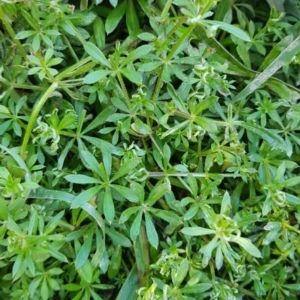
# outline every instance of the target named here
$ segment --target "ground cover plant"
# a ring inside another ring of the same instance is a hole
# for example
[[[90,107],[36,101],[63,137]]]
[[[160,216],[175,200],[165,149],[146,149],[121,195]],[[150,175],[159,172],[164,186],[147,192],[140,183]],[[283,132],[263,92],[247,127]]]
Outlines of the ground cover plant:
[[[300,74],[300,6],[297,0],[220,0],[159,0],[73,0],[0,0],[0,295],[0,299],[96,299],[164,299],[298,299],[300,294],[300,196],[299,191],[300,131]]]

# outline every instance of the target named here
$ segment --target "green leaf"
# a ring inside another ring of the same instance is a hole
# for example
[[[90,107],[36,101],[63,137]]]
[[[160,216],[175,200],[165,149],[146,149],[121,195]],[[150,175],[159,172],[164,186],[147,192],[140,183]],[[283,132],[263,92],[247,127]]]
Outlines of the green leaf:
[[[212,288],[212,284],[210,283],[199,283],[201,284],[197,284],[190,286],[186,286],[180,289],[181,293],[186,294],[200,294],[205,292]]]
[[[80,284],[67,284],[63,286],[65,290],[66,289],[68,291],[78,291],[82,288]]]
[[[251,67],[251,61],[249,53],[249,49],[247,47],[246,43],[242,42],[241,42],[237,45],[236,49],[238,54],[242,61],[245,65],[246,67],[250,69]]]
[[[116,277],[120,271],[120,268],[122,260],[122,249],[121,245],[117,245],[116,248],[115,248],[111,258],[110,263],[107,274],[110,279],[112,279]]]
[[[193,175],[189,174],[188,173],[187,180],[190,190],[194,197],[196,197],[198,193],[198,186],[196,178]]]
[[[130,189],[136,196],[137,194],[138,200],[141,204],[142,203],[144,202],[144,198],[145,194],[144,187],[140,184],[136,182],[132,182],[130,185]]]
[[[123,2],[110,12],[106,19],[105,24],[105,30],[107,34],[109,34],[113,32],[116,28],[120,22],[126,11],[126,1]]]
[[[128,275],[127,273],[126,279],[121,288],[116,298],[116,300],[125,300],[123,299],[130,300],[136,300],[136,292],[138,289],[139,288],[138,273],[137,268],[135,263],[129,273]]]
[[[153,62],[148,62],[140,64],[139,69],[140,71],[145,72],[149,72],[154,70],[161,66],[163,63],[163,61],[155,61]]]
[[[87,233],[86,231],[87,237],[84,242],[76,256],[75,263],[76,270],[82,267],[86,262],[90,254],[92,244],[93,240],[93,230],[89,230]]]
[[[130,231],[130,236],[132,241],[135,242],[135,241],[138,236],[140,232],[141,223],[143,214],[143,211],[140,210],[134,220],[131,226]]]
[[[207,109],[210,108],[217,102],[218,98],[217,96],[213,96],[213,95],[203,100],[196,106],[195,111],[193,114],[197,116],[198,114]]]
[[[145,216],[146,230],[147,237],[150,244],[156,249],[158,248],[159,240],[157,232],[153,223],[153,221],[150,214],[147,212],[145,212]]]
[[[156,217],[166,221],[167,222],[171,224],[177,225],[177,226],[181,224],[182,223],[181,219],[176,213],[169,211],[167,211],[159,209],[154,209],[153,207],[154,212]]]
[[[162,197],[168,192],[169,192],[169,184],[167,183],[158,183],[151,191],[146,202],[144,203],[146,204],[149,206],[155,205],[154,204],[158,199]]]
[[[96,184],[100,184],[101,182],[99,180],[89,176],[77,174],[73,174],[75,175],[68,175],[64,177],[66,180],[72,183],[79,184],[91,184],[95,183]]]
[[[115,245],[120,245],[124,247],[131,247],[132,245],[131,241],[125,236],[119,232],[111,228],[106,228],[106,233],[112,240]]]
[[[222,203],[221,206],[221,214],[224,214],[229,213],[231,206],[231,199],[229,193],[226,191],[223,197]]]
[[[139,118],[134,117],[134,123],[132,124],[132,128],[138,133],[146,136],[151,134],[151,132],[152,132],[150,127],[139,119]]]
[[[87,203],[99,192],[102,187],[100,186],[96,186],[82,192],[76,197],[74,199],[71,204],[71,209],[73,209],[78,208]]]
[[[233,103],[246,98],[249,95],[257,89],[267,80],[278,70],[287,62],[288,62],[296,55],[300,52],[300,36],[298,36],[287,48],[278,55],[276,59],[273,60],[265,70],[261,73],[249,84],[237,95],[233,98]]]
[[[286,180],[279,185],[285,187],[290,187],[300,184],[300,176],[297,176]]]
[[[206,131],[212,133],[216,133],[218,129],[215,123],[212,119],[210,119],[203,117],[195,116],[193,119],[196,123]]]
[[[69,204],[71,204],[76,197],[73,195],[69,193],[65,192],[52,190],[48,190],[43,188],[40,188],[34,191],[33,191],[29,194],[29,198],[38,199],[54,200],[58,200],[63,201]],[[94,207],[88,203],[85,204],[80,207],[89,214],[98,224],[101,229],[102,229],[103,235],[105,235],[105,225],[103,220],[98,211],[96,211]]]
[[[69,14],[64,17],[64,19],[71,20],[72,23],[77,26],[87,26],[91,24],[95,20],[96,16],[97,16],[95,12],[91,11],[83,11],[75,10],[73,14]]]
[[[92,84],[99,81],[111,73],[111,71],[107,70],[97,70],[99,71],[94,71],[85,76],[84,81],[85,84]]]
[[[104,108],[90,124],[84,129],[82,133],[84,134],[102,125],[106,122],[108,117],[112,115],[116,110],[117,109],[113,106],[109,106],[105,108]]]
[[[172,279],[174,286],[179,287],[187,275],[188,274],[189,266],[189,262],[187,258],[184,258],[180,264],[179,268],[176,270],[172,270]]]
[[[223,257],[223,255],[221,247],[219,247],[221,246],[217,247],[215,258],[215,262],[217,270],[220,270],[222,268],[224,260]]]
[[[246,251],[251,255],[258,258],[262,257],[260,252],[258,248],[248,239],[242,237],[238,237],[240,238],[234,240],[234,242],[240,245]]]
[[[259,70],[260,72],[266,69],[281,53],[283,51],[293,42],[293,37],[292,35],[288,35],[279,41],[271,50],[266,57],[261,65],[260,64]]]
[[[215,230],[199,227],[186,227],[181,230],[181,231],[183,234],[193,236],[200,236],[204,235],[215,234],[216,231]]]
[[[0,197],[0,219],[3,220],[7,220],[8,216],[7,205],[5,200],[1,195]]]
[[[249,42],[251,41],[251,39],[248,34],[239,28],[224,22],[213,20],[215,21],[206,20],[201,22],[203,23],[202,24],[216,25],[221,29],[235,36],[244,41]]]
[[[84,45],[84,48],[87,53],[94,59],[98,62],[105,66],[109,68],[111,68],[110,62],[107,60],[101,50],[94,44],[90,42],[86,42]]]
[[[104,149],[103,145],[106,145],[104,146],[108,148],[111,153],[116,153],[117,151],[115,147],[110,143],[109,143],[104,140],[98,138],[87,136],[82,136],[82,138],[86,140],[95,146],[102,151]]]
[[[76,125],[77,115],[74,113],[67,113],[59,123],[57,130],[62,131],[60,130],[67,129],[71,129],[76,127]]]
[[[129,36],[134,37],[136,37],[141,31],[139,23],[139,21],[136,9],[137,6],[134,4],[133,0],[127,0],[126,20],[126,24],[128,29],[129,35]]]
[[[82,158],[89,168],[96,174],[100,177],[102,178],[102,174],[101,174],[99,166],[99,162],[96,159],[90,152],[83,150],[80,153],[81,158]]]
[[[288,148],[285,142],[280,136],[281,135],[277,134],[270,130],[266,128],[261,127],[260,125],[248,123],[242,123],[241,126],[247,130],[248,130],[257,135],[265,141],[272,147],[288,153],[286,154],[289,156],[293,155],[287,150]]]
[[[179,94],[169,82],[167,85],[167,89],[169,94],[174,102],[174,103],[178,110],[180,110],[182,112],[188,113],[186,106],[183,101],[180,97]]]
[[[130,81],[138,85],[141,85],[142,83],[142,74],[134,69],[135,68],[129,68],[131,69],[123,68],[125,69],[121,69],[121,73]]]
[[[49,245],[48,248],[49,254],[53,257],[62,262],[68,263],[68,261],[67,257],[58,251],[51,245]]]
[[[157,37],[153,34],[149,32],[142,32],[144,33],[140,33],[137,37],[142,40],[145,41],[150,42],[155,40],[156,38]]]
[[[110,224],[113,222],[115,215],[115,209],[110,188],[106,188],[104,195],[103,206],[104,215],[106,219]]]
[[[140,159],[136,157],[133,158],[128,160],[123,163],[120,168],[117,172],[111,179],[110,181],[112,182],[122,177],[127,174],[131,171],[140,163]]]
[[[140,210],[140,207],[138,206],[134,206],[136,207],[130,207],[128,208],[124,211],[122,213],[119,219],[119,223],[122,224],[126,222],[130,217],[130,216],[134,214]]]
[[[91,264],[89,260],[86,260],[85,264],[79,269],[78,268],[78,272],[81,278],[88,283],[92,283],[93,274],[93,270]]]
[[[139,200],[137,196],[132,189],[119,185],[110,184],[111,188],[115,189],[116,191],[127,199],[132,202],[138,202],[138,200]]]
[[[15,38],[18,39],[24,39],[33,35],[36,34],[36,31],[31,30],[27,30],[25,31],[21,31],[17,33],[19,34],[16,34]]]
[[[104,24],[101,18],[97,16],[93,23],[93,27],[94,37],[97,45],[100,49],[104,47],[105,45],[105,29]]]

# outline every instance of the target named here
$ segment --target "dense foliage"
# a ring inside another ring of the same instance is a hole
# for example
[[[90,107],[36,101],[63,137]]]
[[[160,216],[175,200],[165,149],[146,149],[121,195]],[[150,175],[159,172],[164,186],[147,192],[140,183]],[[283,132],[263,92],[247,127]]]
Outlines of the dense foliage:
[[[0,0],[0,295],[0,299],[72,299],[76,300],[105,299],[131,300],[138,299],[298,299],[300,292],[300,193],[299,163],[300,159],[300,90],[300,18],[299,0],[259,0],[108,0]]]

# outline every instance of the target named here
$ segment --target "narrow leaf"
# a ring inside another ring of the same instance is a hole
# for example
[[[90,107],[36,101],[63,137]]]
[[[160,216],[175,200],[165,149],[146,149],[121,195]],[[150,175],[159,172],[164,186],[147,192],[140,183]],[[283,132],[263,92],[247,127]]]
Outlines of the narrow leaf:
[[[92,84],[99,81],[105,77],[112,72],[108,70],[99,70],[89,73],[86,77],[85,75],[84,82],[86,84]]]
[[[146,230],[148,240],[151,245],[156,249],[158,248],[159,240],[157,232],[153,223],[153,221],[149,213],[145,212],[145,216]]]
[[[111,182],[112,182],[123,176],[127,174],[132,170],[140,163],[140,159],[136,157],[131,159],[130,159],[125,162],[120,168],[114,176],[112,177]]]
[[[86,239],[80,249],[77,255],[76,254],[75,265],[76,269],[78,269],[82,267],[84,265],[88,258],[90,254],[92,244],[93,240],[93,236],[92,232],[89,232]]]
[[[96,186],[91,188],[87,190],[86,190],[81,193],[76,197],[74,199],[71,204],[71,208],[73,209],[78,208],[92,199],[97,193],[101,188],[101,186]]]
[[[108,188],[105,190],[103,204],[104,215],[106,220],[111,224],[114,219],[115,215],[115,209],[112,197],[110,188]]]
[[[147,205],[152,206],[157,200],[163,196],[168,192],[169,192],[169,184],[167,183],[162,183],[164,184],[158,183],[152,190],[149,195],[149,196],[146,202]]]
[[[130,236],[132,241],[135,242],[136,239],[140,232],[141,223],[142,219],[143,211],[139,211],[139,212],[135,218],[131,226],[130,231]]]
[[[112,240],[116,245],[120,245],[124,247],[131,247],[132,245],[130,240],[125,236],[119,232],[111,228],[106,228],[106,233]]]
[[[251,255],[258,258],[262,257],[260,252],[258,248],[248,239],[241,237],[234,241],[241,246],[243,248]]]
[[[227,23],[219,21],[213,20],[215,21],[206,20],[205,21],[201,22],[205,24],[216,25],[223,30],[231,34],[232,34],[242,40],[249,42],[251,41],[251,39],[247,33],[239,28]]]
[[[98,62],[105,66],[109,68],[111,68],[110,62],[108,61],[100,49],[94,44],[90,42],[86,42],[84,45],[84,48],[87,53],[94,59]]]
[[[261,73],[248,85],[237,95],[234,97],[233,102],[236,102],[240,100],[245,98],[257,89],[267,80],[278,70],[287,62],[288,62],[296,55],[300,52],[300,36],[298,36],[286,49],[279,54],[277,58],[273,60],[273,62],[269,64],[269,66]]]
[[[93,184],[93,183],[97,184],[102,183],[99,180],[89,176],[77,174],[73,174],[75,175],[68,175],[64,177],[66,180],[72,183],[79,184]]]
[[[288,157],[289,156],[293,153],[291,153],[286,149],[288,148],[285,142],[280,136],[281,135],[277,134],[270,130],[266,128],[264,128],[256,124],[244,123],[242,123],[241,126],[248,130],[257,135],[265,141],[272,147],[278,149],[282,151],[287,152]]]
[[[126,222],[130,217],[132,215],[139,211],[141,208],[138,206],[133,206],[135,207],[130,207],[128,208],[124,211],[122,213],[119,219],[119,223],[122,224]]]
[[[96,159],[90,152],[83,150],[79,152],[81,157],[91,170],[100,177],[102,178],[101,173],[99,167],[99,163]]]
[[[193,236],[199,236],[213,234],[215,233],[215,230],[199,227],[186,227],[181,230],[181,231],[183,234]]]

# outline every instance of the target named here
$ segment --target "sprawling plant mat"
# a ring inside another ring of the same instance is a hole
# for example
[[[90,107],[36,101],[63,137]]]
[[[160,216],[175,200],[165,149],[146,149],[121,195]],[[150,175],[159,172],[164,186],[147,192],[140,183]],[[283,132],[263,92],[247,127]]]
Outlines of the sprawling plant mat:
[[[300,160],[300,67],[300,3],[295,0],[108,0],[1,0],[0,5],[0,298],[11,300],[90,300],[119,300],[278,299],[297,300],[300,295],[300,188],[299,164]]]

